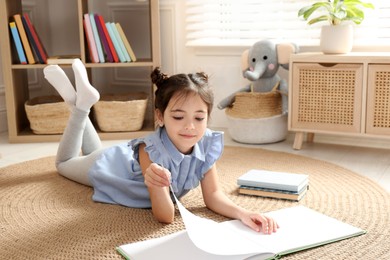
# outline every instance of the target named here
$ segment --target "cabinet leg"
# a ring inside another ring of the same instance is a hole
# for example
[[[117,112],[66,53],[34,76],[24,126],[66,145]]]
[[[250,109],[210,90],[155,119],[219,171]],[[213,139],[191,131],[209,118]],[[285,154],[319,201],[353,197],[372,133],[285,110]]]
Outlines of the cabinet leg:
[[[314,140],[314,133],[307,133],[307,136],[306,141],[310,143],[312,143]]]
[[[295,135],[294,143],[293,145],[293,149],[298,150],[300,150],[301,149],[304,137],[304,133],[302,132],[297,132]]]

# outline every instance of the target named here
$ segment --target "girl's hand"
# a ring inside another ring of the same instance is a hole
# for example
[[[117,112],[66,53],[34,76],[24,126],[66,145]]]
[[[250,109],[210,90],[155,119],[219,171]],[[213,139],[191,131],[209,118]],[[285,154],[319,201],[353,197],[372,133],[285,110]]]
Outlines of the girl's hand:
[[[241,219],[241,221],[252,229],[258,232],[262,231],[263,233],[267,234],[271,234],[275,232],[276,232],[279,227],[279,226],[276,221],[272,218],[266,215],[257,213],[249,212],[248,211]]]
[[[155,163],[151,163],[149,167],[146,170],[144,176],[145,181],[145,185],[148,187],[166,187],[170,185],[170,183],[171,173],[165,168]]]

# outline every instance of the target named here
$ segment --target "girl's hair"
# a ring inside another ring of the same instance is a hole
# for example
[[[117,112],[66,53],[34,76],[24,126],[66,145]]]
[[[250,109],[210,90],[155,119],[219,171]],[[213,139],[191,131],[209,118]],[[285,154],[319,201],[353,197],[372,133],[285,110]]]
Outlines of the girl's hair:
[[[211,88],[208,83],[208,77],[205,73],[201,72],[196,73],[192,74],[179,74],[168,76],[160,71],[160,67],[156,67],[151,74],[152,81],[157,87],[155,94],[155,108],[160,110],[161,113],[164,114],[169,102],[173,96],[177,94],[183,97],[186,97],[190,94],[195,94],[199,95],[202,100],[206,103],[208,110],[208,116],[210,116],[213,106],[214,100],[214,96]]]

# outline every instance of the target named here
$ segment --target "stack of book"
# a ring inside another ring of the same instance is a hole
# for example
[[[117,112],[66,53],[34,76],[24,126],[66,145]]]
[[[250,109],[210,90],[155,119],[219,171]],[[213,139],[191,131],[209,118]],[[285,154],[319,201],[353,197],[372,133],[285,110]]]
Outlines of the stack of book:
[[[103,17],[101,15],[92,13],[85,13],[83,19],[84,29],[88,48],[89,58],[92,63],[119,62],[132,62],[136,61],[136,57],[128,41],[120,24],[111,22],[105,22]]]
[[[274,198],[291,200],[298,201],[305,196],[309,187],[309,180],[308,175],[292,173],[261,170],[254,169],[247,172],[241,176],[237,180],[237,184],[239,185],[238,192],[241,194],[251,195]]]
[[[12,37],[14,41],[20,64],[33,64],[37,63],[46,64],[48,56],[46,51],[35,28],[30,19],[27,13],[23,14],[24,15],[18,14],[13,15],[9,24],[10,29]]]

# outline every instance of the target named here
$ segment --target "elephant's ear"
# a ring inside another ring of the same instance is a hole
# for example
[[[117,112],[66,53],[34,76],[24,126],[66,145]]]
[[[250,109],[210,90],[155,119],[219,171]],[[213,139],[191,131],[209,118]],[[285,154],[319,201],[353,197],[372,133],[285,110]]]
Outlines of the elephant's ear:
[[[243,72],[247,70],[249,66],[248,57],[249,53],[249,49],[248,49],[244,51],[241,56],[241,66],[242,72]]]
[[[290,54],[297,53],[298,51],[298,46],[292,43],[281,43],[276,46],[277,50],[278,63],[281,64],[288,64],[289,62]]]

